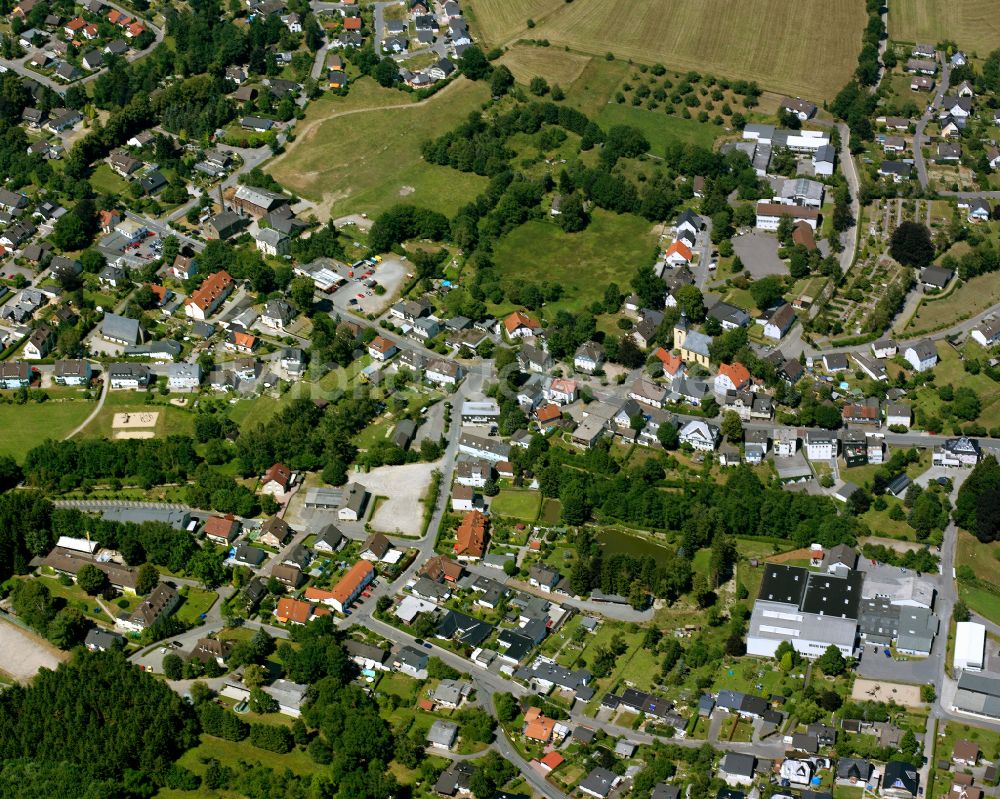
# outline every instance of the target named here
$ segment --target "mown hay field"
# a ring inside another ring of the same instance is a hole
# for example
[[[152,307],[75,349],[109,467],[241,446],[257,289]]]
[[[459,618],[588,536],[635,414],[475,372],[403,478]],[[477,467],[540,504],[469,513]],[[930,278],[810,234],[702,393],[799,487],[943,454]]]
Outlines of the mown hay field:
[[[603,56],[610,51],[615,57],[647,63],[659,62],[670,68],[756,81],[763,87],[816,100],[831,99],[850,77],[855,67],[866,17],[862,3],[833,3],[809,0],[791,6],[784,0],[632,0],[627,3],[609,3],[604,0],[577,0],[553,9],[544,1],[520,16],[522,38],[548,40],[553,47],[569,46],[572,50]],[[471,0],[475,23],[488,45],[501,44],[516,36],[514,29],[521,6],[498,0]],[[530,16],[537,24],[530,30],[526,24]]]
[[[889,35],[892,40],[914,43],[918,42],[934,44],[945,39],[955,41],[960,47],[984,57],[992,50],[1000,47],[1000,21],[996,0],[894,0],[889,5]]]

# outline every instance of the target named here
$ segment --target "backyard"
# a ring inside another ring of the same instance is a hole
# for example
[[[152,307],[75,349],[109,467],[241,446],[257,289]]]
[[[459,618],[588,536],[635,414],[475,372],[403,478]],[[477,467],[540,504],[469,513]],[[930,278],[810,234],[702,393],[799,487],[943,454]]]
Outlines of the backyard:
[[[541,495],[539,491],[512,489],[504,489],[491,500],[490,507],[492,514],[509,517],[530,522],[537,518],[541,502]]]

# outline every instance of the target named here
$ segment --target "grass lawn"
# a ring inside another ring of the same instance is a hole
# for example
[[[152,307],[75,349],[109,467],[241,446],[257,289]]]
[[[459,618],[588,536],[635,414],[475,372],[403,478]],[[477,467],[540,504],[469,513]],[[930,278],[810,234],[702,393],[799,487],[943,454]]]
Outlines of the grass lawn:
[[[950,384],[956,388],[961,386],[973,389],[981,401],[982,410],[980,422],[996,417],[998,410],[995,405],[1000,399],[1000,388],[984,374],[974,375],[966,372],[958,354],[952,347],[940,342],[937,347],[939,361],[935,368],[935,384],[922,387],[917,390],[913,409],[921,408],[926,414],[939,415],[941,404],[936,387]],[[982,352],[980,348],[969,345],[969,350],[974,357],[982,357]]]
[[[270,420],[279,407],[279,402],[269,396],[264,395],[248,400],[242,400],[230,409],[228,416],[243,429],[248,429],[259,424],[263,424]]]
[[[525,37],[550,40],[552,45],[601,56],[610,51],[619,59],[649,63],[658,62],[680,71],[691,70],[757,82],[772,90],[797,94],[817,101],[834,96],[848,79],[856,65],[857,43],[866,21],[864,9],[858,4],[809,5],[791,14],[783,0],[749,0],[736,4],[723,0],[641,0],[623,5],[590,0],[577,0],[550,12],[552,5],[535,3],[531,13],[524,13],[521,18],[534,17],[537,27],[525,31]],[[473,0],[477,21],[504,15],[508,32],[515,24],[513,8],[499,0]],[[492,26],[483,26],[488,38]]]
[[[596,116],[610,100],[620,85],[628,70],[628,65],[621,61],[609,61],[593,58],[571,87],[563,87],[566,91],[566,104],[576,108],[591,117]],[[552,52],[550,47],[546,52]]]
[[[907,323],[905,331],[911,333],[918,331],[931,331],[956,324],[961,320],[974,316],[1000,301],[1000,274],[992,273],[972,278],[943,298],[938,300],[928,298],[919,307]]]
[[[955,0],[951,2],[944,0],[895,0],[890,5],[888,22],[889,34],[892,39],[907,42],[924,42],[935,43],[944,39],[956,41],[960,47],[979,51],[979,55],[983,56],[996,47],[1000,37],[1000,21],[996,14],[996,4],[991,0]]]
[[[39,578],[52,596],[61,598],[66,601],[67,605],[76,608],[90,618],[106,624],[112,621],[105,612],[101,610],[97,598],[90,596],[75,584],[63,586],[56,577],[43,576]],[[128,611],[134,610],[141,600],[136,597],[128,595],[123,595],[129,602]],[[113,613],[121,612],[113,600],[112,602],[104,602]]]
[[[543,278],[563,286],[564,294],[559,301],[547,304],[546,308],[552,313],[559,308],[577,312],[601,298],[608,283],[622,280],[622,264],[634,266],[650,258],[656,243],[651,224],[645,220],[631,214],[619,215],[595,208],[588,228],[578,233],[565,233],[554,223],[532,220],[516,228],[495,245],[494,260],[506,283],[537,282]],[[508,305],[500,312],[513,310],[514,305]]]
[[[214,591],[195,588],[189,586],[183,601],[176,611],[176,615],[179,620],[187,624],[194,624],[198,622],[200,615],[206,613],[218,600],[218,594]]]
[[[716,137],[723,131],[721,127],[708,123],[702,123],[692,119],[685,119],[678,115],[668,115],[664,113],[635,107],[625,104],[612,103],[604,106],[598,115],[596,121],[605,130],[615,125],[629,125],[642,131],[651,145],[651,153],[662,154],[669,142],[677,140],[711,149]]]
[[[895,520],[889,517],[889,510],[895,505],[902,506],[902,501],[886,494],[885,498],[888,506],[885,510],[879,511],[872,508],[860,517],[873,533],[871,534],[902,540],[916,541],[915,530],[904,520]],[[904,513],[909,513],[904,507]]]
[[[25,454],[33,447],[48,438],[61,439],[70,431],[86,419],[94,408],[94,401],[80,400],[50,401],[43,403],[28,403],[24,405],[0,405],[0,429],[4,430],[4,435],[0,440],[0,454],[13,456],[18,462],[23,462]]]
[[[956,558],[956,568],[966,565],[971,567],[980,581],[995,586],[1000,590],[1000,551],[992,545],[980,543],[975,537],[964,531],[959,531]],[[959,596],[975,612],[996,623],[1000,623],[1000,596],[984,588],[958,583]]]
[[[490,507],[492,513],[496,515],[505,516],[526,521],[533,521],[537,518],[541,501],[541,494],[537,491],[513,489],[504,489],[491,500]]]
[[[996,623],[1000,623],[1000,596],[982,588],[959,584],[958,589],[960,597],[970,609],[987,619]]]
[[[286,754],[274,753],[251,746],[248,741],[234,742],[202,734],[200,745],[188,751],[178,760],[179,764],[200,775],[204,773],[206,767],[205,760],[217,759],[221,764],[240,769],[240,761],[251,763],[256,762],[282,773],[286,768],[297,774],[315,774],[321,772],[325,767],[316,763],[302,751],[296,749]],[[185,792],[184,797],[193,795]]]
[[[938,731],[936,759],[950,758],[956,741],[967,740],[976,743],[979,747],[983,758],[993,761],[1000,757],[1000,732],[985,729],[968,724],[949,721],[943,723]]]
[[[300,134],[284,153],[266,166],[266,170],[287,188],[318,204],[317,215],[328,212],[335,217],[348,212],[365,212],[373,216],[398,203],[407,202],[427,207],[450,215],[480,192],[487,183],[486,178],[423,162],[420,151],[422,143],[451,129],[488,98],[488,86],[459,79],[456,83],[420,104],[408,102],[405,95],[399,95],[399,107],[386,108],[383,102],[369,109],[363,107],[343,110],[336,104],[328,103],[317,113],[326,115],[310,117],[298,127]]]
[[[107,194],[118,194],[124,192],[130,183],[112,171],[108,164],[102,162],[97,167],[89,179],[91,184],[97,192]]]

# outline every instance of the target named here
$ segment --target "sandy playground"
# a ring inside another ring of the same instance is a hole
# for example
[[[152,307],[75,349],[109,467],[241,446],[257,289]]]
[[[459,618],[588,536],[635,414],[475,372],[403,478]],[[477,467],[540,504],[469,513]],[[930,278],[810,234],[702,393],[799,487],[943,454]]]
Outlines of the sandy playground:
[[[924,705],[920,698],[920,690],[919,686],[858,678],[854,683],[852,693],[852,699],[861,701],[870,700],[878,702],[887,702],[891,700],[902,706],[913,707],[920,707]]]
[[[152,428],[156,426],[160,412],[114,413],[112,428],[117,429],[131,429]]]
[[[149,439],[155,437],[155,429],[159,416],[159,412],[154,411],[144,412],[123,412],[114,414],[112,426],[115,439]]]

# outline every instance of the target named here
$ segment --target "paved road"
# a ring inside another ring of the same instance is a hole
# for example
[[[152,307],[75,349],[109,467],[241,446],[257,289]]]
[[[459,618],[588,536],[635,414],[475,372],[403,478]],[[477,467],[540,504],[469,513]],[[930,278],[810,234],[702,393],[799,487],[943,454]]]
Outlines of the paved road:
[[[103,384],[101,393],[97,403],[94,409],[82,423],[68,433],[64,438],[68,439],[72,438],[80,432],[95,419],[102,409],[106,400],[110,385],[110,381],[105,374],[103,380]]]
[[[851,215],[853,222],[851,226],[841,234],[842,251],[840,255],[840,264],[841,272],[846,275],[854,264],[857,245],[857,224],[860,217],[859,182],[855,161],[850,149],[850,129],[845,123],[837,123],[836,127],[840,137],[840,155],[842,170],[848,184],[851,200]]]
[[[916,167],[921,187],[926,189],[929,181],[925,162],[922,151],[922,145],[924,141],[923,133],[927,123],[934,117],[936,110],[940,106],[949,86],[950,68],[950,63],[945,59],[942,65],[941,77],[935,94],[924,113],[918,121],[915,130],[913,149],[914,163]]]

